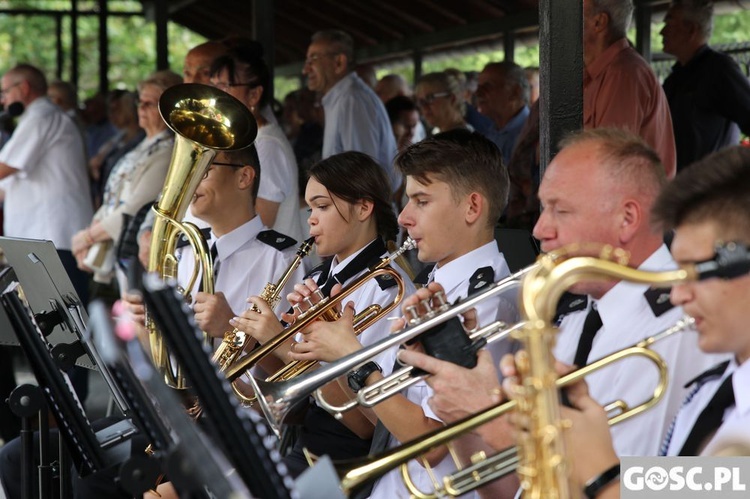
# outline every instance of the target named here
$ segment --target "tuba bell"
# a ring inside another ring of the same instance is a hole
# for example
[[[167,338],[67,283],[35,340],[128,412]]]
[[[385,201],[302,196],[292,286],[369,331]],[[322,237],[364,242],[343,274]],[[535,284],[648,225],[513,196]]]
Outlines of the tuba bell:
[[[158,201],[152,209],[155,215],[147,271],[156,273],[164,279],[175,279],[177,274],[177,261],[175,257],[175,249],[180,235],[186,238],[193,250],[194,258],[193,272],[185,289],[190,291],[202,273],[203,292],[213,293],[213,279],[212,260],[206,240],[194,224],[182,222],[190,202],[209,165],[218,152],[238,150],[250,146],[257,136],[257,126],[254,118],[245,105],[230,95],[213,87],[199,84],[183,84],[174,86],[164,91],[159,101],[159,110],[162,118],[170,129],[175,132],[175,144],[165,183]],[[169,386],[180,389],[187,388],[180,367],[174,364],[160,333],[152,322],[147,319],[152,359],[155,365]]]

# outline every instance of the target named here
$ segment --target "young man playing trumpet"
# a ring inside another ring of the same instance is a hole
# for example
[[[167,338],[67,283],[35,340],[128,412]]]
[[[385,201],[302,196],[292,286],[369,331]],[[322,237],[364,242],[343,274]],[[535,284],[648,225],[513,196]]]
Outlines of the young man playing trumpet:
[[[498,148],[480,135],[463,129],[439,134],[409,147],[396,158],[396,165],[406,178],[406,194],[409,200],[399,217],[399,222],[416,242],[420,261],[435,263],[426,282],[441,282],[446,290],[446,300],[451,302],[471,294],[509,275],[508,267],[494,239],[494,224],[506,206],[508,191],[508,175]],[[443,425],[427,404],[431,391],[423,381],[363,412],[372,421],[380,421],[373,440],[371,454],[412,439]],[[352,332],[351,315],[345,315],[343,319],[335,323],[318,322],[305,331],[300,346],[290,354],[293,359],[330,361],[363,348]],[[487,322],[502,318],[511,323],[517,320],[516,300],[504,300],[497,298],[477,307],[480,320]],[[407,494],[398,470],[394,470],[378,481],[372,490],[371,497],[403,497]],[[438,478],[456,467],[447,456],[447,449],[441,447],[424,457]],[[409,463],[410,474],[416,486],[424,490],[431,490],[433,486],[430,476],[421,463],[413,461]],[[343,387],[352,399],[358,391],[384,378],[384,373],[375,371]],[[492,346],[497,358],[510,351],[510,342],[505,341]],[[396,351],[392,350],[386,358],[386,373],[394,364]],[[419,308],[419,297],[426,292],[420,290],[407,301]],[[402,318],[391,326],[392,332],[403,328],[406,322]],[[296,293],[310,295],[311,289],[297,286]],[[337,357],[328,356],[335,349]]]

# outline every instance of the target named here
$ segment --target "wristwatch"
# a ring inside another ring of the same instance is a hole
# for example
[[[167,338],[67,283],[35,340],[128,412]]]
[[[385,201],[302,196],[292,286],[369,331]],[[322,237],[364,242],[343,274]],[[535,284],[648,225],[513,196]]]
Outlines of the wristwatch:
[[[382,369],[375,361],[370,361],[363,365],[357,369],[350,371],[347,375],[348,387],[355,393],[359,392],[365,385],[365,380],[375,371],[382,373]]]

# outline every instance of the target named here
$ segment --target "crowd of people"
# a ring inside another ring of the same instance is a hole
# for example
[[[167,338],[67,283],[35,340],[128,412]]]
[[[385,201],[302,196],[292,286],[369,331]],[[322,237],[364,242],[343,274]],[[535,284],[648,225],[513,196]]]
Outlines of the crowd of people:
[[[413,261],[390,261],[398,277],[374,278],[343,300],[338,320],[316,321],[282,344],[247,374],[264,379],[292,361],[334,362],[435,313],[433,308],[465,299],[512,274],[494,234],[497,226],[528,229],[546,253],[591,243],[625,250],[630,268],[657,273],[711,259],[718,243],[750,244],[750,151],[737,146],[740,131],[750,134],[750,85],[733,60],[708,46],[714,9],[708,0],[672,0],[665,17],[664,50],[677,60],[663,86],[625,36],[633,14],[633,0],[583,0],[583,129],[568,136],[540,176],[538,71],[507,61],[491,63],[471,74],[453,69],[422,75],[412,86],[396,73],[371,81],[358,75],[353,37],[337,29],[314,33],[303,62],[306,86],[289,94],[277,110],[269,93],[271,74],[260,43],[236,36],[204,43],[188,51],[181,76],[169,70],[146,75],[134,92],[120,90],[88,99],[80,113],[74,88],[62,82],[48,83],[41,69],[18,63],[2,76],[2,105],[20,102],[25,110],[0,152],[5,236],[51,240],[83,303],[91,296],[121,299],[130,319],[147,336],[144,302],[131,278],[140,266],[148,269],[154,214],[151,208],[163,188],[176,138],[157,108],[162,93],[183,82],[210,85],[233,96],[254,118],[258,134],[252,147],[217,153],[197,186],[185,218],[202,228],[213,260],[213,294],[196,282],[186,293],[198,324],[218,344],[233,328],[247,335],[246,351],[271,341],[321,299],[334,296],[388,256],[408,236],[417,245]],[[658,406],[609,429],[604,405],[616,398],[634,406],[652,393],[656,377],[637,359],[625,360],[568,387],[562,411],[572,482],[590,497],[618,497],[619,459],[624,456],[711,455],[730,443],[749,443],[746,375],[749,275],[677,284],[669,291],[623,281],[580,281],[561,298],[551,325],[559,329],[553,352],[560,375],[662,332],[689,314],[696,331],[673,336],[651,347],[667,364],[669,384]],[[326,401],[340,404],[407,364],[429,375],[373,408],[358,407],[336,418],[312,399],[285,422],[281,451],[285,468],[296,478],[309,467],[309,454],[341,460],[378,454],[519,395],[527,357],[516,339],[508,337],[478,350],[473,369],[431,356],[418,346],[385,351],[320,390]],[[439,447],[407,465],[414,485],[428,490],[455,470],[456,464],[513,447],[524,427],[506,414],[456,439],[456,450]],[[18,420],[1,408],[0,480],[8,498],[21,497]],[[494,321],[518,324],[523,310],[513,292],[484,300],[460,318],[467,335]],[[274,306],[258,297],[266,284],[276,282],[294,261],[296,247],[310,237],[318,260],[295,268]],[[76,497],[130,497],[121,485],[104,472],[76,480]],[[399,471],[394,469],[352,497],[409,497]],[[463,497],[514,497],[522,484],[513,473]],[[402,293],[404,302],[361,332],[354,316],[370,305],[386,306]],[[177,244],[177,283],[187,288],[195,266],[191,245]],[[167,481],[144,497],[177,497],[180,492]],[[86,397],[85,375],[70,373],[80,398]],[[3,391],[13,389],[12,372],[2,372]],[[237,382],[241,390],[252,396],[251,383]]]

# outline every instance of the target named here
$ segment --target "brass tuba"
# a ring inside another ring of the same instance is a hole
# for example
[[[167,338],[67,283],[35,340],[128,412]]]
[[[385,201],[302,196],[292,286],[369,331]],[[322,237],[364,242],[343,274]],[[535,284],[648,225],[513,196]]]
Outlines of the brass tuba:
[[[156,273],[165,279],[175,279],[177,274],[177,261],[174,254],[179,235],[183,235],[192,247],[195,261],[192,275],[185,289],[190,292],[202,271],[203,291],[213,294],[213,280],[212,259],[205,239],[194,224],[181,222],[197,187],[217,152],[239,150],[251,145],[257,134],[257,126],[254,118],[246,106],[232,96],[213,87],[199,84],[181,84],[164,91],[159,101],[159,110],[163,120],[176,135],[174,148],[166,180],[159,199],[152,209],[155,215],[147,271]],[[174,364],[161,335],[151,320],[147,321],[152,360],[170,387],[182,389],[187,387],[180,367]]]

